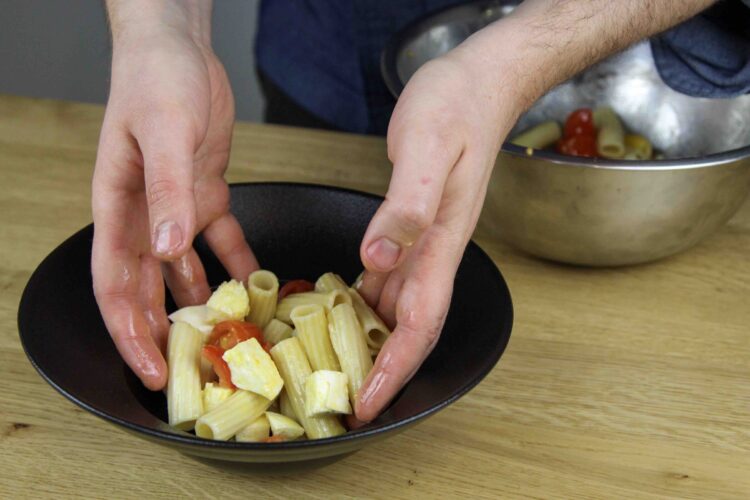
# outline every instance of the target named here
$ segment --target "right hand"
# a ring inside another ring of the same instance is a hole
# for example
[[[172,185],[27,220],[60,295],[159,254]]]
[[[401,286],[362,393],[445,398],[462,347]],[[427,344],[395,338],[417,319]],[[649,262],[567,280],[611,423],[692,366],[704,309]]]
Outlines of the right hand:
[[[234,279],[243,280],[258,266],[237,221],[229,211],[229,189],[223,177],[228,161],[234,117],[233,97],[225,71],[211,49],[190,34],[166,23],[153,29],[130,33],[125,30],[114,38],[111,91],[102,127],[93,182],[92,205],[95,228],[92,258],[94,293],[106,325],[120,353],[128,365],[149,389],[158,390],[165,386],[168,374],[164,355],[169,325],[165,310],[165,280],[178,306],[206,303],[210,293],[204,269],[192,245],[195,234],[202,232],[207,243]]]

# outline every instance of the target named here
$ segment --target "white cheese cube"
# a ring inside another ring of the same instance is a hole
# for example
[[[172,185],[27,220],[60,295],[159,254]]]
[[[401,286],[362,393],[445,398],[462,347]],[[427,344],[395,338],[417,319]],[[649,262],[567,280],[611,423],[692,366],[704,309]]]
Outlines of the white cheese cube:
[[[283,415],[276,413],[267,411],[266,413],[271,429],[272,436],[280,436],[286,440],[296,439],[304,434],[304,429],[295,421]]]
[[[169,320],[173,323],[179,322],[183,322],[188,324],[199,331],[206,336],[212,332],[213,326],[209,320],[209,308],[205,305],[198,305],[194,306],[189,306],[179,309],[168,316]]]
[[[207,302],[209,321],[214,323],[226,320],[242,320],[249,314],[249,298],[247,291],[242,283],[235,280],[231,280],[221,284],[218,288],[211,296]]]
[[[235,347],[226,351],[223,355],[223,359],[227,362],[230,370],[232,383],[237,387],[260,395],[270,400],[276,399],[283,386],[283,381],[272,359],[254,337],[246,341],[238,343]]]
[[[334,413],[349,414],[353,413],[349,402],[348,385],[348,378],[346,374],[341,372],[328,370],[319,370],[312,373],[307,379],[305,385],[305,410],[308,417]]]

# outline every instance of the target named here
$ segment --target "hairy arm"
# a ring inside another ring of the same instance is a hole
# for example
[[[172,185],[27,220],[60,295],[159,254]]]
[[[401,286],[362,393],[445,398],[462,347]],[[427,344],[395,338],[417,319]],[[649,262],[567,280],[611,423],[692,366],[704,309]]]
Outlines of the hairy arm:
[[[360,253],[367,270],[359,288],[362,294],[395,327],[361,390],[356,407],[357,418],[366,421],[373,419],[415,372],[438,340],[450,302],[455,272],[478,219],[500,145],[522,112],[546,91],[594,62],[640,39],[663,30],[695,14],[713,3],[707,0],[527,0],[510,15],[482,29],[451,52],[423,66],[408,83],[397,104],[388,129],[388,152],[394,167],[387,195],[365,234]]]
[[[500,79],[500,83],[517,88],[525,108],[551,88],[605,57],[624,48],[637,41],[663,31],[697,14],[717,1],[714,0],[526,0],[509,16],[481,30],[456,49],[455,54],[464,56],[487,68],[487,73]],[[511,75],[519,80],[515,85],[506,80]]]

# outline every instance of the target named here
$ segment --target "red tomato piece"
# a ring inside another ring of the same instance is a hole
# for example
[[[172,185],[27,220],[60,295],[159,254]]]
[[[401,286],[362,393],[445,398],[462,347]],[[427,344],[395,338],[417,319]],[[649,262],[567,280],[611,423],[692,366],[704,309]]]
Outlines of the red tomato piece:
[[[281,442],[285,441],[285,440],[284,436],[279,435],[275,435],[269,437],[262,440],[262,442],[268,443]]]
[[[225,351],[234,347],[239,343],[253,338],[257,339],[259,343],[263,344],[264,340],[262,332],[258,326],[249,322],[233,320],[227,320],[219,323],[215,325],[210,336],[207,341],[207,344],[213,345],[218,347]]]
[[[278,296],[279,301],[286,296],[292,294],[313,291],[314,289],[314,284],[306,280],[292,280],[283,285],[279,291]]]
[[[571,113],[566,120],[564,127],[564,137],[567,138],[580,135],[595,137],[595,132],[592,109],[587,108],[581,108]]]
[[[575,156],[595,158],[597,154],[596,143],[594,136],[581,135],[568,137],[558,141],[556,149],[558,153]]]
[[[211,363],[215,372],[219,378],[219,382],[220,386],[229,388],[236,389],[231,380],[231,372],[227,363],[223,360],[222,356],[224,352],[222,349],[214,345],[205,345],[202,349],[201,354],[205,359]]]

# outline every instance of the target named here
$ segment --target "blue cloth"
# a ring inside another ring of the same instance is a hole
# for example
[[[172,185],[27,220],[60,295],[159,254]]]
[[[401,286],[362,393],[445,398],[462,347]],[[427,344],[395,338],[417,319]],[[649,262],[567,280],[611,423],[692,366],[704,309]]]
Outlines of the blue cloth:
[[[725,1],[718,4],[699,15],[663,34],[652,39],[651,44],[656,65],[661,77],[669,86],[678,91],[689,95],[701,97],[724,98],[733,97],[750,92],[750,8],[745,3],[738,1]]]
[[[262,0],[256,47],[256,60],[261,70],[293,100],[323,120],[343,130],[360,133],[385,134],[395,102],[381,78],[379,63],[380,54],[387,40],[400,29],[413,20],[435,10],[463,2],[459,0]],[[726,0],[698,16],[652,40],[652,48],[659,72],[668,85],[683,93],[707,97],[728,97],[750,92],[750,9],[739,0]]]

